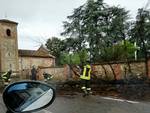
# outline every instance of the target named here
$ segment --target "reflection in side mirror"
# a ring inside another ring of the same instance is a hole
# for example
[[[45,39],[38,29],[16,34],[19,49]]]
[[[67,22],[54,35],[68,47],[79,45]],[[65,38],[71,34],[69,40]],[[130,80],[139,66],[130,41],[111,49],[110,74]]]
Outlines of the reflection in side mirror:
[[[15,113],[21,113],[30,111],[37,110],[44,108],[51,104],[54,100],[55,96],[55,90],[50,86],[44,83],[33,81],[25,81],[21,82],[17,82],[10,85],[4,90],[3,96],[3,100],[7,108],[11,111]]]

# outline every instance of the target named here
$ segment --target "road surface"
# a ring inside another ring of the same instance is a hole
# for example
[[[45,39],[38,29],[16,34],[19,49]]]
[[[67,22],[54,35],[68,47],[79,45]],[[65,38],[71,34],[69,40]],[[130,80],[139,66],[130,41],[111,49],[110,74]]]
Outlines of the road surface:
[[[87,97],[83,98],[80,94],[72,96],[67,95],[65,96],[57,96],[53,104],[47,108],[43,110],[36,112],[33,113],[150,113],[150,102],[143,102],[131,101],[119,99],[110,98],[110,97],[92,96]],[[6,113],[6,109],[2,101],[1,95],[0,97],[0,113]]]

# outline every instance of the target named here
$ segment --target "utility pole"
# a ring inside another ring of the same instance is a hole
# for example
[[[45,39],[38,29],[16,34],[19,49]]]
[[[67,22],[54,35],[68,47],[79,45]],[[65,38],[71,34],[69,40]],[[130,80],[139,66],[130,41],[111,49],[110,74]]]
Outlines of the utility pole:
[[[134,53],[135,55],[135,60],[137,60],[137,51],[136,49]],[[135,41],[134,44],[135,49],[137,46]]]

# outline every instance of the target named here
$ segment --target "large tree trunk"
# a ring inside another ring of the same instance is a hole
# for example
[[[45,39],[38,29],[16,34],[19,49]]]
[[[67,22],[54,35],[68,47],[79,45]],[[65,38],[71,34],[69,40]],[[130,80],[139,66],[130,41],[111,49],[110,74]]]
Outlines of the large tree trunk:
[[[80,70],[78,70],[78,68],[76,66],[71,66],[70,68],[71,68],[71,71],[74,73],[74,75],[80,77],[80,72],[79,72]],[[74,68],[76,68],[76,70]],[[78,70],[78,71],[77,70]]]
[[[117,79],[117,78],[114,70],[111,64],[109,64],[110,67],[112,71],[114,78],[115,82]]]
[[[101,65],[104,70],[106,80],[107,78],[108,80],[108,76],[107,71],[103,65]]]

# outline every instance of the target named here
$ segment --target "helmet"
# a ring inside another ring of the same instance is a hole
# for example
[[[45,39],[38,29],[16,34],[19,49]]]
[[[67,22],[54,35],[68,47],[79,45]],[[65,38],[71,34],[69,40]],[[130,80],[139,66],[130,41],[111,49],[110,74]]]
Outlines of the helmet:
[[[11,68],[8,72],[11,74],[12,73],[12,69]]]

